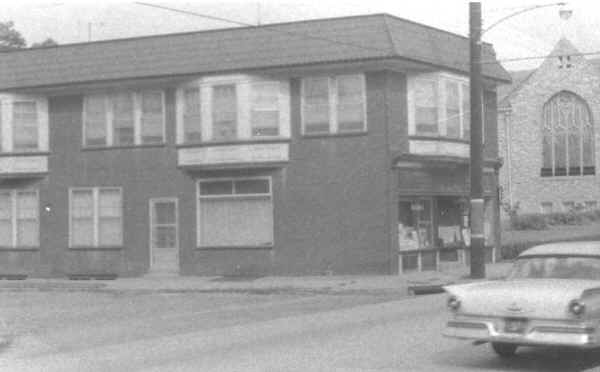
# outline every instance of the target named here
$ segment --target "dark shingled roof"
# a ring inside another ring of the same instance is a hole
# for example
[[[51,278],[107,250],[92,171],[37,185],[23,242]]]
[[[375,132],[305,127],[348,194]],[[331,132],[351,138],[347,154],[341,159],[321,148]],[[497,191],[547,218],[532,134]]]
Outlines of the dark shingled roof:
[[[255,27],[243,27],[73,44],[0,53],[0,90],[122,79],[130,79],[177,75],[230,72],[265,68],[389,58],[406,59],[468,74],[469,40],[465,37],[385,14],[323,19],[266,25]],[[483,64],[483,73],[487,78],[508,82],[511,78],[498,62]],[[483,59],[495,61],[495,54],[490,44],[484,44]]]

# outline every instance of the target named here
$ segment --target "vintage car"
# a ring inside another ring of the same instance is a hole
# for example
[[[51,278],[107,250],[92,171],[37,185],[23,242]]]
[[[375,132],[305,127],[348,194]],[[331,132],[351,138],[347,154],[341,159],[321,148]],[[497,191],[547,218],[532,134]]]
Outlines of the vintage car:
[[[518,346],[560,346],[582,348],[600,347],[600,242],[569,242],[540,245],[529,249],[519,255],[507,277],[503,279],[448,286],[444,287],[448,295],[447,303],[451,316],[443,332],[444,336],[462,339],[474,340],[475,344],[490,342],[494,351],[501,357],[509,357],[515,354]]]

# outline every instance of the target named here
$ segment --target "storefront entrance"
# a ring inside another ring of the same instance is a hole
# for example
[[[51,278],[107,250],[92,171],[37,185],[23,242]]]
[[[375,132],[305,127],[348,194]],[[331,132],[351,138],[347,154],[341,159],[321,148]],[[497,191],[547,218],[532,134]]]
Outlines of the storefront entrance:
[[[468,264],[469,259],[468,250],[470,243],[469,214],[468,199],[464,196],[451,196],[438,195],[428,196],[403,197],[399,199],[398,210],[398,246],[400,257],[400,272],[415,270],[435,270],[439,268],[440,263],[451,263]],[[486,199],[484,230],[488,261],[492,260],[494,240],[493,221],[494,220],[492,199]]]

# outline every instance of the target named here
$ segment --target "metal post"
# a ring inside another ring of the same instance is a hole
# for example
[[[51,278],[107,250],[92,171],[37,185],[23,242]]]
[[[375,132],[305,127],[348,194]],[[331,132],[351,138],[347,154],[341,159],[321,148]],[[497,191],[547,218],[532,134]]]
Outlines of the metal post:
[[[471,278],[485,278],[485,273],[483,221],[484,217],[484,205],[482,179],[483,172],[482,161],[482,112],[483,84],[481,72],[481,35],[482,31],[481,2],[469,2],[470,33],[470,108],[471,112],[470,151],[470,207],[471,249],[470,270]]]

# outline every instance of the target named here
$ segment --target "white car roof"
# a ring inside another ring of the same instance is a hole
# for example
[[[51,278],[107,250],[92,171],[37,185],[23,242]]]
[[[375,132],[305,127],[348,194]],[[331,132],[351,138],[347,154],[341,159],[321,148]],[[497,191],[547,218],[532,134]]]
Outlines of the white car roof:
[[[566,255],[600,256],[600,241],[583,241],[579,242],[561,242],[539,245],[526,250],[518,256],[522,257],[544,255]]]

